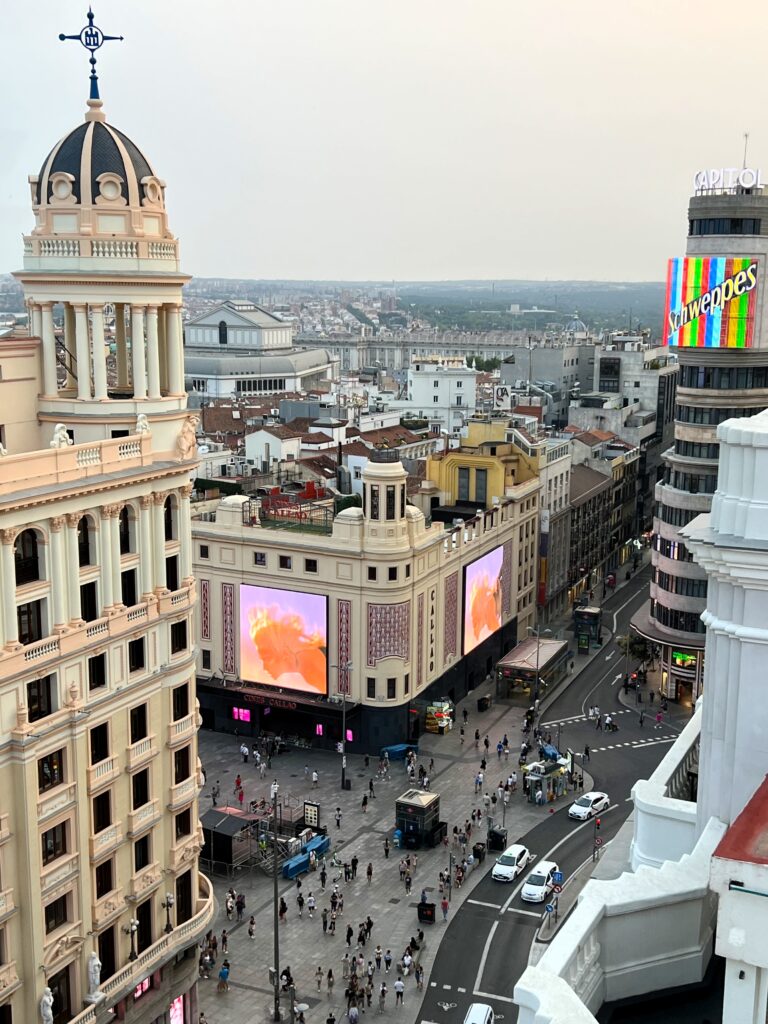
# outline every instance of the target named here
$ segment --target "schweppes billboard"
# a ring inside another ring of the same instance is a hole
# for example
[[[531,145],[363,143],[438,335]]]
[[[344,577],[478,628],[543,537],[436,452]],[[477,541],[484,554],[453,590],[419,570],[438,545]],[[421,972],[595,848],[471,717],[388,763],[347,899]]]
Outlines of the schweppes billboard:
[[[681,257],[668,260],[665,330],[667,345],[685,347],[748,348],[752,346],[758,282],[758,259],[753,257],[732,258],[714,257]]]

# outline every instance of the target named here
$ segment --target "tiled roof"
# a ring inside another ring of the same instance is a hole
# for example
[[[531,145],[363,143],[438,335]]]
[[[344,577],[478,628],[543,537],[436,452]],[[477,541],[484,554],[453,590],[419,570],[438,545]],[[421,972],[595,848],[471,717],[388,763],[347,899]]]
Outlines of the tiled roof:
[[[332,442],[334,441],[333,437],[320,431],[313,432],[308,432],[301,435],[302,445],[309,444],[318,444]]]
[[[263,426],[261,429],[267,432],[278,439],[285,440],[298,438],[302,436],[299,432],[292,429],[284,425],[279,424]]]
[[[362,441],[372,447],[381,448],[395,448],[400,446],[424,441],[423,437],[401,426],[393,426],[363,432],[359,435]]]

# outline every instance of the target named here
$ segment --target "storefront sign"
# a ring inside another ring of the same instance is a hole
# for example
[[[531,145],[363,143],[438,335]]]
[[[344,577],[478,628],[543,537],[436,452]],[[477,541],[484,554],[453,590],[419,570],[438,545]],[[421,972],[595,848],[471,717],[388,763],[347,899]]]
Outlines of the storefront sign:
[[[697,654],[675,651],[673,650],[671,654],[671,663],[678,668],[689,669],[695,669],[697,661]]]
[[[278,708],[282,708],[295,711],[298,706],[296,702],[279,698],[269,697],[257,694],[243,693],[238,696],[246,702],[272,706]]]
[[[764,186],[761,169],[728,167],[696,171],[693,182],[694,192],[741,188],[760,188]]]

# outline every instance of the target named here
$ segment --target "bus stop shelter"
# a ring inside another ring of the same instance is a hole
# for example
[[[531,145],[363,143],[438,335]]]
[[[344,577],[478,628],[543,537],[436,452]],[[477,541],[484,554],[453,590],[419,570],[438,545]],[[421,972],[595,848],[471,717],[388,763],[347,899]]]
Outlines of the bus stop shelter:
[[[496,676],[497,696],[529,705],[537,699],[542,699],[550,689],[562,680],[568,674],[568,641],[544,638],[538,639],[534,636],[522,641],[496,664]]]

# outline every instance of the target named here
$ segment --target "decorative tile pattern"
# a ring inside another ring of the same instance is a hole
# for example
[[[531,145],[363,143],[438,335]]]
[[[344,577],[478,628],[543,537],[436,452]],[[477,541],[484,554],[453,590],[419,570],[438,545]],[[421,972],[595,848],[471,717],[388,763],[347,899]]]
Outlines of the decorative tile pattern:
[[[417,686],[421,687],[423,680],[424,650],[424,594],[419,594],[417,604],[417,656],[418,660],[417,673]]]
[[[511,614],[512,608],[512,572],[513,544],[511,540],[504,543],[501,572],[502,602],[502,620],[506,621]]]
[[[200,604],[201,626],[201,639],[206,640],[211,640],[210,611],[210,582],[204,579],[200,581]]]
[[[338,600],[338,677],[337,692],[350,694],[350,675],[348,666],[351,659],[351,600]]]
[[[444,661],[451,655],[455,656],[458,652],[458,639],[457,635],[458,617],[458,573],[454,572],[446,578],[445,585],[444,620]]]
[[[372,668],[382,658],[397,657],[407,661],[410,655],[410,630],[409,626],[410,610],[410,601],[389,605],[368,604],[367,665]]]
[[[223,672],[232,674],[236,673],[236,652],[234,606],[234,584],[222,583],[223,646]]]

